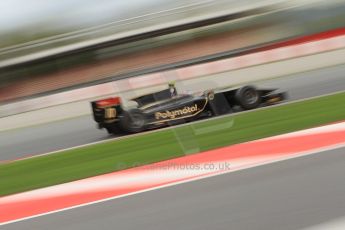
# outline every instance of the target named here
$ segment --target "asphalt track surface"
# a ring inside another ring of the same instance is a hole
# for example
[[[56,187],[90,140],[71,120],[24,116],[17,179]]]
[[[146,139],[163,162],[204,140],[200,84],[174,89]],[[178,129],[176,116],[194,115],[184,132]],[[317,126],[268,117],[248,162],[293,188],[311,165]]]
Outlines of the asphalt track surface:
[[[290,230],[301,229],[337,219],[345,216],[345,185],[344,181],[345,169],[345,148],[340,148],[311,155],[270,164],[178,185],[109,201],[40,217],[3,226],[0,229],[13,230],[23,229],[27,230],[46,229],[55,230],[62,229],[66,230],[107,229],[146,229],[155,230],[194,229],[279,230]]]
[[[105,130],[98,130],[95,123],[90,115],[71,119],[35,126],[0,132],[0,161],[12,160],[53,151],[76,146],[90,143],[115,137],[107,134]],[[282,78],[261,82],[255,85],[259,87],[275,87],[280,89],[289,93],[289,100],[297,100],[345,90],[345,65],[336,66],[293,75]]]

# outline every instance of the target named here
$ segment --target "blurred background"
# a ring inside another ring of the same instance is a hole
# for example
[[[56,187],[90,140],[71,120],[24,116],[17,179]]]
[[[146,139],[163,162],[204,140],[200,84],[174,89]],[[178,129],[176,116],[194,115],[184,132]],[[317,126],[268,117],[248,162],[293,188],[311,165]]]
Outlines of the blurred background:
[[[338,0],[323,1],[311,0],[249,0],[241,1],[223,0],[187,1],[135,0],[121,1],[101,0],[96,2],[81,0],[66,1],[5,0],[0,3],[3,12],[0,16],[0,103],[4,105],[26,99],[141,75],[252,52],[269,45],[307,35],[343,27],[345,20],[345,2]]]

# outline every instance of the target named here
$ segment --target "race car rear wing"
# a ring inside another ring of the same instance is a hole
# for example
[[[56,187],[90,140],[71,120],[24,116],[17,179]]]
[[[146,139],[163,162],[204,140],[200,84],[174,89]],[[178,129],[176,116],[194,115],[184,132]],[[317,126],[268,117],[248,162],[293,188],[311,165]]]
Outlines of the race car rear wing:
[[[112,98],[101,99],[103,100],[93,101],[91,102],[94,120],[99,123],[110,123],[118,119],[118,115],[122,113],[121,102],[121,101],[120,97],[110,97]]]

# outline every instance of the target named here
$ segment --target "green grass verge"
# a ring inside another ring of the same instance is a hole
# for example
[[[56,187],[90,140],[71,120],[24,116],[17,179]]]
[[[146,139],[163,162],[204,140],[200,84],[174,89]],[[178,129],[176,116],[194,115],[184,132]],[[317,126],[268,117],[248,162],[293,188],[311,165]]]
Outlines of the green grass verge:
[[[0,165],[0,196],[11,194],[62,183],[132,167],[182,156],[187,154],[233,144],[303,129],[341,120],[345,120],[345,93],[337,94],[300,102],[243,113],[189,125],[128,138],[120,140],[116,140],[87,147],[80,148],[50,155],[13,162]]]

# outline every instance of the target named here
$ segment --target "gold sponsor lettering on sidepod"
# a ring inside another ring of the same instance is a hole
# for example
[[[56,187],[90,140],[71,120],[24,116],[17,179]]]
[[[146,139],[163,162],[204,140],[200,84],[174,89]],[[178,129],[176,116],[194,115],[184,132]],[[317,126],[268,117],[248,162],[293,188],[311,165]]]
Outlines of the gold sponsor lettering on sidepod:
[[[162,118],[163,119],[173,119],[177,117],[193,113],[198,111],[198,106],[199,105],[195,104],[192,106],[186,106],[182,109],[175,110],[169,111],[168,110],[164,112],[156,112],[155,114],[155,118],[158,120]]]

